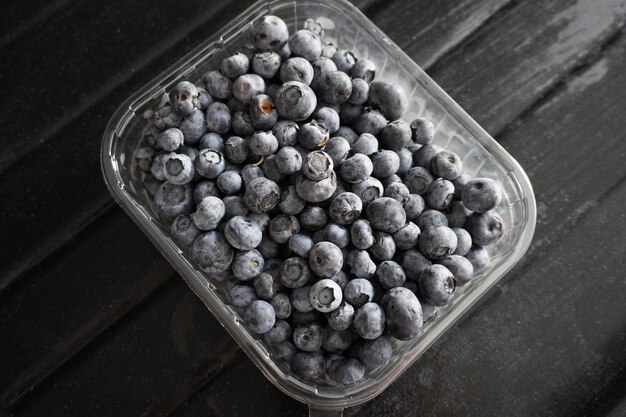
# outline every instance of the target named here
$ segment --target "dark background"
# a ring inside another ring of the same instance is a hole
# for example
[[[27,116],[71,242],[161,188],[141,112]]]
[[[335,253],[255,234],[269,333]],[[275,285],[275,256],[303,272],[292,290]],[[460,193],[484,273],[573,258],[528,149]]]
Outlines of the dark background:
[[[175,272],[109,196],[100,174],[99,149],[104,127],[119,103],[249,6],[251,1],[137,1],[25,0],[4,6],[0,18],[0,238],[0,416],[247,416],[306,415],[305,406],[280,393],[262,376]],[[450,1],[354,0],[355,4],[419,64],[523,165],[534,186],[538,205],[538,225],[533,245],[521,263],[458,325],[450,331],[380,397],[346,415],[485,416],[626,416],[626,213],[626,49],[624,0],[462,0]]]

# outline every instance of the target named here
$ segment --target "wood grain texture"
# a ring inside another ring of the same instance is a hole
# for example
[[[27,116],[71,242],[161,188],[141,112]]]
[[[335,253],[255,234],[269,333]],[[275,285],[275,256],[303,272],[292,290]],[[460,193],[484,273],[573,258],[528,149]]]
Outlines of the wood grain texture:
[[[135,227],[130,219],[121,209],[117,209],[87,229],[57,256],[39,265],[28,274],[13,291],[0,299],[0,331],[3,341],[0,345],[0,357],[12,359],[0,361],[0,403],[6,407],[20,399],[36,383],[64,364],[72,356],[173,276],[177,277],[169,264],[152,245],[145,243],[145,236]]]
[[[561,79],[578,66],[583,64],[624,26],[626,15],[626,3],[622,0],[572,0],[562,1],[543,0],[531,2],[521,2],[499,14],[476,32],[468,42],[438,62],[429,72],[436,82],[490,133],[494,134],[514,120]]]
[[[206,308],[181,280],[173,280],[146,302],[145,307],[124,318],[120,324],[103,335],[99,344],[81,353],[71,366],[63,369],[61,378],[46,383],[37,394],[16,409],[14,415],[25,416],[39,416],[44,409],[47,416],[153,416],[168,415],[174,405],[178,405],[205,381],[218,373],[223,363],[229,363],[231,356],[237,353],[233,339],[225,336],[225,331],[213,317],[207,313]]]

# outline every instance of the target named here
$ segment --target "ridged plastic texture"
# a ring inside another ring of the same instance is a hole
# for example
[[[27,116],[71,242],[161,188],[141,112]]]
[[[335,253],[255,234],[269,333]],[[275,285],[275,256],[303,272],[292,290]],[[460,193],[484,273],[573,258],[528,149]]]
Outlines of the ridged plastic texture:
[[[101,152],[103,174],[113,196],[175,268],[268,379],[287,394],[318,409],[337,410],[362,403],[379,394],[403,372],[519,261],[530,245],[536,222],[536,207],[531,184],[520,165],[445,93],[396,45],[357,9],[345,0],[303,1],[259,1],[154,80],[131,96],[115,113],[105,131]],[[402,118],[408,122],[419,116],[428,117],[436,127],[434,144],[462,155],[464,171],[471,176],[489,177],[499,181],[505,195],[497,210],[505,220],[506,234],[496,245],[488,247],[493,263],[470,284],[459,289],[454,300],[425,325],[421,334],[414,341],[397,343],[394,355],[388,364],[354,386],[344,387],[330,387],[310,385],[293,377],[285,366],[276,364],[263,344],[246,330],[237,311],[226,304],[222,289],[192,263],[168,236],[168,228],[161,225],[141,187],[141,175],[133,163],[134,151],[140,144],[152,110],[166,99],[165,94],[178,82],[184,80],[198,81],[203,73],[219,67],[221,60],[245,44],[247,32],[253,22],[266,14],[277,15],[286,21],[292,33],[303,26],[307,18],[317,19],[325,28],[325,39],[343,49],[352,50],[358,58],[368,58],[378,66],[377,79],[399,84],[409,96],[409,108]]]

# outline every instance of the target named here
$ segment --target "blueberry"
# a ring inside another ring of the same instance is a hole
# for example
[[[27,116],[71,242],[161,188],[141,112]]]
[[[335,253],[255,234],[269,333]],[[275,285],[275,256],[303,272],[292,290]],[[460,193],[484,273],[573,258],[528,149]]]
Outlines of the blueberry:
[[[227,195],[237,194],[242,188],[243,182],[241,176],[235,171],[225,171],[219,175],[216,182],[218,187],[221,192]]]
[[[196,86],[196,87],[198,91],[198,99],[196,103],[196,107],[202,111],[205,112],[210,104],[213,103],[213,98],[204,87]]]
[[[367,206],[366,215],[373,228],[382,231],[389,233],[394,233],[404,226],[406,222],[406,215],[402,206],[398,201],[388,197],[382,197],[373,201]]]
[[[306,261],[300,257],[291,257],[282,262],[280,280],[287,288],[298,288],[304,286],[309,280],[311,276],[311,271]]]
[[[265,231],[270,222],[270,218],[269,214],[265,213],[249,213],[245,216],[254,223],[256,223],[261,229],[261,230]]]
[[[431,319],[438,313],[439,307],[429,304],[422,300],[418,298],[422,307],[423,321],[425,323],[429,321]]]
[[[247,184],[244,196],[245,203],[251,211],[256,213],[267,212],[278,205],[280,197],[280,190],[277,184],[273,181],[264,177],[260,177],[252,180]]]
[[[457,200],[453,200],[450,205],[445,212],[445,215],[448,221],[448,227],[463,227],[467,219],[469,212],[465,207],[461,201]]]
[[[312,286],[309,294],[312,307],[323,313],[331,312],[339,307],[343,298],[342,291],[338,284],[329,279],[322,279]]]
[[[413,339],[421,330],[423,323],[423,318],[421,304],[413,292],[403,287],[390,289],[381,300],[386,314],[386,329],[389,334],[397,339],[405,341]]]
[[[358,309],[355,315],[353,325],[356,333],[364,339],[371,340],[375,339],[382,335],[385,328],[386,315],[382,307],[375,303],[369,302]]]
[[[307,352],[311,352],[319,350],[322,346],[323,340],[323,329],[319,323],[305,323],[295,326],[293,333],[293,343],[301,350]]]
[[[349,278],[347,274],[343,271],[338,271],[336,274],[332,275],[329,279],[336,283],[342,290],[343,291],[349,280]]]
[[[260,94],[254,97],[250,105],[250,118],[252,123],[255,128],[264,130],[271,129],[277,121],[278,117],[278,114],[275,108],[274,102],[270,96],[264,94]],[[269,134],[273,136],[272,132],[266,132]],[[278,142],[276,142],[276,149],[278,146]]]
[[[434,137],[435,129],[433,124],[428,119],[422,118],[417,118],[410,123],[410,127],[412,132],[412,140],[416,143],[424,145],[430,144]]]
[[[462,200],[462,195],[463,189],[466,184],[470,179],[470,178],[467,174],[463,173],[457,177],[452,182],[455,188],[455,199]]]
[[[371,282],[363,278],[356,278],[350,281],[349,281],[343,291],[343,297],[352,307],[358,308],[373,300],[374,296],[374,288],[371,283]]]
[[[231,119],[230,124],[233,131],[237,135],[244,137],[249,136],[254,133],[254,127],[252,124],[252,120],[250,117],[250,113],[246,111],[236,111]],[[249,149],[246,145],[246,151]]]
[[[310,83],[311,88],[316,89],[318,88],[320,78],[324,74],[330,72],[337,71],[337,68],[334,62],[330,58],[326,57],[320,57],[311,63],[313,70],[313,75],[312,80]]]
[[[232,93],[238,100],[244,104],[249,104],[255,96],[265,93],[265,82],[262,77],[256,74],[244,74],[237,78],[232,85]]]
[[[255,300],[245,309],[243,317],[245,323],[249,330],[257,334],[262,334],[271,330],[275,323],[276,319],[273,307],[265,301],[261,300]]]
[[[195,168],[198,173],[199,174],[206,178],[216,178],[225,170],[225,161],[221,152],[210,149],[204,149],[199,152],[195,162]]]
[[[372,176],[379,178],[384,178],[389,177],[393,175],[398,171],[400,164],[400,159],[397,153],[393,151],[389,150],[382,150],[379,152],[374,153],[371,157],[371,159],[373,166]]]
[[[364,104],[367,100],[369,93],[369,84],[364,80],[360,78],[352,78],[352,89],[348,102],[354,105],[360,105]]]
[[[306,149],[313,149],[317,148],[322,147],[326,144],[329,138],[329,132],[327,128],[323,125],[314,120],[310,122],[302,125],[299,132],[298,139],[299,143]]]
[[[371,105],[379,109],[384,116],[390,120],[396,120],[400,118],[406,110],[408,105],[408,100],[404,91],[399,85],[378,81],[373,81],[370,85],[369,99],[368,100]]]
[[[376,65],[371,61],[367,59],[359,59],[352,68],[350,74],[352,78],[362,79],[368,83],[370,83],[374,80],[376,73]]]
[[[387,120],[384,115],[380,112],[373,109],[367,108],[356,120],[354,124],[356,132],[360,134],[367,133],[371,134],[376,136],[380,134],[385,126],[387,126]]]
[[[313,206],[306,206],[300,214],[299,219],[302,227],[308,230],[313,231],[322,229],[326,224],[328,220],[327,214],[321,207]]]
[[[239,215],[244,216],[248,214],[248,209],[244,200],[240,195],[230,195],[222,198],[225,208],[225,214],[223,220],[228,220],[235,216]]]
[[[253,134],[248,140],[248,144],[250,151],[257,155],[266,156],[272,154],[276,152],[278,148],[278,142],[275,136],[269,131],[258,131]]]
[[[354,338],[353,334],[348,330],[337,331],[332,329],[325,332],[322,347],[326,352],[341,353],[347,350],[350,346]]]
[[[301,312],[294,309],[291,318],[291,324],[294,326],[313,323],[317,324],[322,322],[322,314],[317,311],[313,309],[313,310],[309,312]]]
[[[358,249],[364,250],[369,249],[373,245],[375,240],[372,229],[370,223],[366,220],[362,219],[358,219],[352,224],[351,231],[351,241],[354,246]]]
[[[452,228],[456,235],[458,240],[457,247],[454,254],[462,256],[466,255],[470,249],[472,245],[472,241],[471,236],[467,230],[460,228]]]
[[[364,114],[365,110],[364,105],[353,104],[349,102],[345,102],[339,105],[339,115],[341,124],[346,125],[354,125],[359,118]],[[353,142],[357,141],[355,139]],[[358,140],[358,134],[357,137]]]
[[[246,308],[254,301],[259,300],[253,288],[247,285],[235,285],[230,288],[228,294],[228,298],[231,305],[238,308]]]
[[[288,242],[289,251],[295,254],[304,258],[308,258],[311,250],[313,248],[314,244],[313,240],[309,236],[301,234],[296,234],[291,237]]]
[[[334,198],[329,208],[329,213],[332,219],[339,224],[344,225],[350,224],[360,217],[362,209],[362,203],[360,199],[356,194],[349,192],[344,192]]]
[[[396,246],[393,237],[389,234],[379,231],[375,231],[374,236],[375,240],[373,245],[371,246],[369,250],[371,254],[375,259],[379,261],[383,261],[392,259],[395,254],[396,250]]]
[[[437,210],[426,210],[418,217],[417,224],[422,231],[431,226],[449,226],[448,221],[445,215],[441,212]]]
[[[279,288],[277,283],[274,278],[270,274],[263,272],[258,275],[254,278],[253,285],[257,296],[261,299],[268,301],[272,300],[276,295]]]
[[[414,223],[409,221],[403,227],[393,234],[393,238],[396,245],[397,249],[402,250],[407,250],[417,245],[418,240],[421,232],[420,228]]]
[[[324,31],[323,27],[319,22],[314,19],[310,18],[305,21],[304,25],[304,29],[306,29],[312,32],[321,37],[324,33]]]
[[[205,113],[198,109],[194,109],[191,113],[184,118],[180,125],[179,129],[183,133],[184,139],[184,144],[196,144],[205,133],[206,131],[205,117]]]
[[[278,72],[280,68],[282,61],[280,55],[274,52],[262,52],[256,54],[252,62],[252,66],[253,72],[257,74],[266,79],[270,79],[274,77]]]
[[[392,344],[389,338],[385,336],[382,336],[373,340],[363,340],[358,343],[355,350],[357,358],[361,361],[368,370],[374,370],[386,364],[390,358],[393,350]]]
[[[353,306],[344,300],[336,309],[327,314],[327,318],[329,326],[334,330],[339,331],[347,330],[352,324],[354,316],[355,311]]]
[[[319,150],[308,153],[304,159],[302,166],[302,173],[311,180],[316,181],[320,181],[329,177],[333,171],[333,167],[334,167],[332,159],[326,152]]]
[[[386,290],[397,287],[401,287],[404,283],[406,279],[406,276],[403,269],[397,262],[391,260],[387,260],[380,263],[377,268],[375,275],[383,288]]]
[[[175,151],[183,145],[184,141],[184,136],[181,130],[177,128],[169,128],[158,135],[156,141],[159,148],[168,151]]]
[[[397,151],[408,145],[411,140],[411,130],[408,124],[400,119],[387,124],[382,130],[380,134],[380,143],[382,147]]]
[[[194,190],[193,196],[195,204],[198,205],[206,197],[211,196],[215,197],[219,197],[222,195],[219,191],[215,182],[206,180],[208,181],[203,181],[197,184]]]
[[[425,168],[418,166],[410,169],[404,174],[404,182],[412,194],[417,194],[422,195],[426,194],[430,186],[434,179],[431,173]]]
[[[251,181],[257,178],[263,178],[264,176],[263,170],[259,166],[250,164],[246,165],[241,169],[240,174],[244,182],[244,185],[247,187]],[[247,148],[247,143],[246,146]]]
[[[283,118],[295,121],[302,121],[308,118],[313,112],[317,105],[317,98],[314,92],[308,85],[295,81],[291,81],[283,84],[278,91],[275,98],[275,102],[279,115]]]
[[[410,194],[408,200],[404,205],[405,212],[406,214],[407,220],[412,221],[416,221],[422,213],[425,207],[425,203],[423,198],[417,194]]]
[[[313,61],[321,56],[322,48],[322,43],[319,37],[314,33],[308,30],[299,30],[290,39],[289,43],[293,56],[302,57],[309,61]]]
[[[184,117],[189,115],[194,112],[198,98],[198,91],[195,85],[184,80],[176,85],[169,94],[169,101],[173,108]]]
[[[435,264],[429,266],[423,270],[418,279],[418,286],[420,294],[427,303],[436,306],[441,306],[445,305],[453,298],[456,287],[456,282],[451,272],[443,265]]]
[[[384,193],[384,197],[388,197],[393,199],[397,201],[402,205],[409,201],[410,192],[408,188],[404,183],[400,182],[393,182],[386,187]]]
[[[321,234],[321,240],[329,242],[334,244],[341,249],[347,247],[350,242],[350,234],[349,230],[345,227],[334,223],[329,223],[322,229]]]
[[[416,281],[423,270],[432,264],[429,260],[416,249],[410,249],[405,251],[402,257],[400,264],[404,271],[407,279],[411,280]]]
[[[211,274],[222,272],[229,268],[232,262],[234,255],[233,250],[226,239],[221,233],[215,231],[212,231],[199,235],[194,242],[192,248],[192,255],[193,259],[203,271]]]
[[[474,269],[472,263],[463,256],[453,254],[446,257],[438,261],[438,263],[446,267],[453,275],[457,284],[460,286],[470,281],[473,277]]]
[[[454,186],[450,181],[440,178],[431,183],[426,194],[426,201],[429,206],[434,209],[441,210],[448,208],[454,196]]]
[[[271,15],[267,15],[255,21],[250,31],[251,42],[257,50],[266,51],[275,51],[281,49],[287,42],[289,38],[289,34],[287,26],[281,18]]]
[[[272,258],[278,256],[280,247],[278,243],[274,241],[267,235],[263,235],[262,240],[256,248],[262,255],[266,259]]]
[[[232,96],[232,84],[230,79],[219,71],[217,70],[206,72],[202,77],[202,81],[212,97],[225,100]]]
[[[336,53],[338,49],[334,44],[329,42],[329,43],[324,44],[322,50],[322,57],[331,58]]]
[[[164,106],[164,107],[156,111],[154,115],[154,126],[161,130],[178,127],[182,120],[182,115],[171,106]]]
[[[279,280],[282,272],[282,265],[283,263],[280,258],[269,258],[271,259],[266,259],[263,273],[264,272],[270,274],[275,280]]]
[[[373,201],[383,196],[383,191],[384,189],[382,183],[377,179],[372,177],[368,177],[361,182],[353,184],[351,191],[361,198],[364,208]]]
[[[248,72],[250,65],[250,60],[246,55],[239,52],[235,52],[235,54],[223,59],[221,63],[220,68],[221,72],[229,78],[234,79]]]
[[[352,82],[350,77],[345,72],[339,71],[331,71],[320,75],[320,77],[317,88],[321,98],[325,103],[334,104],[340,104],[348,100],[352,91]]]
[[[189,183],[193,178],[195,172],[192,160],[187,155],[170,153],[165,159],[164,172],[166,181],[172,184],[180,185]]]
[[[343,386],[353,385],[362,380],[365,374],[365,366],[358,360],[354,358],[342,361],[335,366],[330,374],[332,375],[332,379]]]
[[[299,175],[296,179],[296,188],[298,195],[306,201],[315,203],[323,201],[331,197],[337,188],[337,179],[334,171],[331,171],[329,177],[320,181],[313,181],[303,175]]]
[[[154,196],[154,201],[159,218],[164,222],[169,223],[173,221],[177,216],[184,214],[189,214],[193,208],[193,192],[190,184],[179,185],[164,182],[159,187]]]
[[[451,151],[442,151],[433,158],[431,162],[431,169],[434,174],[447,180],[453,180],[461,174],[463,166],[461,158],[455,153]]]
[[[435,156],[441,152],[440,148],[433,145],[428,144],[422,146],[416,151],[413,154],[413,163],[418,166],[426,168],[431,168],[431,163]]]
[[[232,136],[226,140],[223,153],[226,160],[234,164],[238,165],[243,164],[246,160],[248,156],[248,146],[246,140],[238,136]]]
[[[196,212],[192,214],[193,221],[200,230],[206,231],[215,229],[225,214],[225,206],[222,200],[215,197],[209,196],[204,198],[196,208]]]
[[[354,249],[349,251],[345,259],[345,263],[350,267],[350,272],[354,275],[358,277],[365,278],[369,278],[373,276],[376,270],[376,264],[372,261],[368,252],[364,250],[358,250]]]
[[[310,292],[312,287],[310,286],[305,286],[294,289],[293,290],[290,297],[291,303],[294,309],[299,312],[305,313],[313,311],[314,309],[310,299]]]
[[[200,233],[201,233],[194,223],[190,215],[185,214],[177,217],[172,224],[170,230],[172,238],[179,246],[189,247]]]
[[[347,158],[350,151],[350,144],[345,138],[341,137],[333,137],[328,140],[324,150],[331,158],[335,167],[339,167],[342,162]]]
[[[324,373],[325,365],[324,357],[318,353],[301,352],[294,355],[291,361],[291,369],[294,374],[306,380],[313,380],[319,377]]]
[[[476,178],[466,183],[462,191],[462,200],[465,207],[477,213],[483,213],[493,209],[499,204],[502,198],[502,195],[500,187],[496,181],[488,178]]]
[[[333,135],[333,137],[341,137],[347,140],[350,145],[354,144],[358,139],[359,135],[351,128],[347,126],[340,126],[340,128]]]
[[[261,242],[263,236],[262,231],[260,226],[243,216],[234,216],[227,222],[224,230],[224,234],[230,245],[240,250],[246,251],[256,248]]]
[[[223,139],[221,135],[217,133],[213,132],[208,132],[202,136],[198,144],[198,150],[208,149],[215,150],[221,152],[225,151],[225,144]]]
[[[340,174],[343,180],[350,183],[358,183],[363,181],[371,175],[373,170],[373,164],[370,158],[366,155],[358,153],[342,162],[339,168]]]
[[[473,243],[477,245],[484,246],[495,243],[502,237],[504,229],[504,222],[501,216],[494,211],[490,211],[483,213],[473,213],[466,220],[465,229],[471,234]]]
[[[281,120],[276,123],[272,129],[273,134],[277,139],[279,143],[279,147],[293,146],[297,143],[298,133],[299,127],[297,123],[292,121],[286,120]]]
[[[281,182],[285,179],[285,175],[281,173],[278,169],[278,165],[276,159],[276,154],[271,154],[264,157],[263,162],[262,160],[261,166],[264,176],[273,181],[277,183]]]
[[[449,255],[455,251],[458,241],[455,232],[446,226],[439,225],[427,227],[423,230],[419,238],[418,245],[420,252],[430,259],[440,259]]]
[[[378,152],[378,141],[374,135],[368,133],[364,133],[359,136],[357,141],[353,144],[352,149],[353,153],[357,154],[358,153],[370,156]]]
[[[237,97],[234,96],[229,99],[226,102],[227,107],[228,107],[232,114],[239,112],[243,112],[247,114],[249,113],[248,104],[249,103],[244,103],[240,101]]]
[[[339,129],[340,125],[340,118],[337,112],[333,109],[329,107],[320,107],[313,113],[313,117],[316,122],[325,126],[331,134],[335,133]]]
[[[283,62],[290,58],[292,54],[292,52],[289,43],[286,43],[279,51],[278,49],[278,53],[280,57]]]
[[[292,236],[300,231],[300,225],[298,219],[294,215],[279,214],[270,221],[268,232],[271,238],[278,243],[282,244],[287,242]]]
[[[289,340],[291,337],[291,328],[287,321],[281,320],[276,320],[275,324],[270,330],[263,334],[263,339],[265,343],[272,345],[282,343]]]
[[[343,254],[338,246],[330,242],[321,242],[314,245],[310,252],[308,259],[311,270],[317,275],[326,278],[330,277],[342,269],[343,263]]]
[[[300,213],[304,208],[306,203],[297,193],[295,186],[288,186],[281,194],[279,206],[280,210],[285,214],[290,215],[295,215]]]
[[[226,104],[219,102],[213,102],[208,108],[206,112],[206,126],[209,131],[214,132],[221,134],[225,134],[230,131],[231,119],[231,114],[230,110]]]
[[[385,189],[390,185],[394,183],[402,183],[402,180],[398,175],[394,174],[392,175],[387,177],[381,178],[381,183]],[[408,200],[408,194],[407,196],[403,197],[404,199]]]
[[[412,168],[413,164],[413,159],[412,161],[413,156],[412,152],[407,148],[402,148],[396,152],[399,158],[399,167],[397,171],[397,175],[402,175],[406,173],[410,169]]]
[[[281,343],[275,344],[270,346],[272,354],[275,359],[280,362],[292,362],[293,358],[299,351],[291,341],[286,341]]]
[[[282,293],[278,293],[271,299],[270,303],[275,311],[276,318],[281,319],[287,319],[291,314],[292,308],[291,303],[289,298],[286,294]]]
[[[287,59],[280,69],[280,78],[283,83],[291,81],[296,81],[308,85],[310,85],[313,78],[313,68],[310,62],[303,58],[299,57],[294,57]]]

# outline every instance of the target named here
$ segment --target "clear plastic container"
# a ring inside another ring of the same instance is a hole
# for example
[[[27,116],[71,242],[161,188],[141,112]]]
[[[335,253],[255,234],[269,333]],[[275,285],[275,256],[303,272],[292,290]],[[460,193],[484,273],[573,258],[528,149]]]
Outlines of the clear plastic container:
[[[129,98],[114,114],[105,131],[101,152],[103,174],[113,196],[175,268],[268,379],[284,392],[297,400],[309,404],[312,415],[341,415],[343,408],[360,404],[378,395],[397,378],[519,261],[530,245],[536,222],[536,205],[530,182],[519,164],[416,65],[410,58],[355,7],[344,0],[279,0],[275,1],[259,1],[177,63]],[[497,209],[505,221],[506,233],[498,243],[487,248],[493,263],[468,285],[459,288],[453,301],[438,312],[437,316],[425,324],[421,334],[411,342],[397,342],[390,362],[354,386],[333,388],[308,384],[293,377],[286,368],[275,363],[264,345],[246,330],[237,311],[226,304],[224,294],[206,274],[198,270],[168,236],[168,228],[160,224],[142,188],[140,172],[133,163],[134,150],[139,146],[152,110],[165,99],[165,94],[178,82],[184,80],[198,81],[206,70],[218,68],[221,60],[245,44],[247,31],[255,20],[267,14],[275,14],[286,21],[291,33],[303,27],[305,19],[316,18],[325,28],[324,39],[343,49],[350,49],[360,58],[368,58],[378,65],[377,79],[396,83],[403,87],[409,98],[409,107],[402,119],[409,121],[418,116],[428,117],[437,126],[434,144],[457,153],[463,158],[464,170],[468,175],[489,177],[499,181],[505,196]]]

